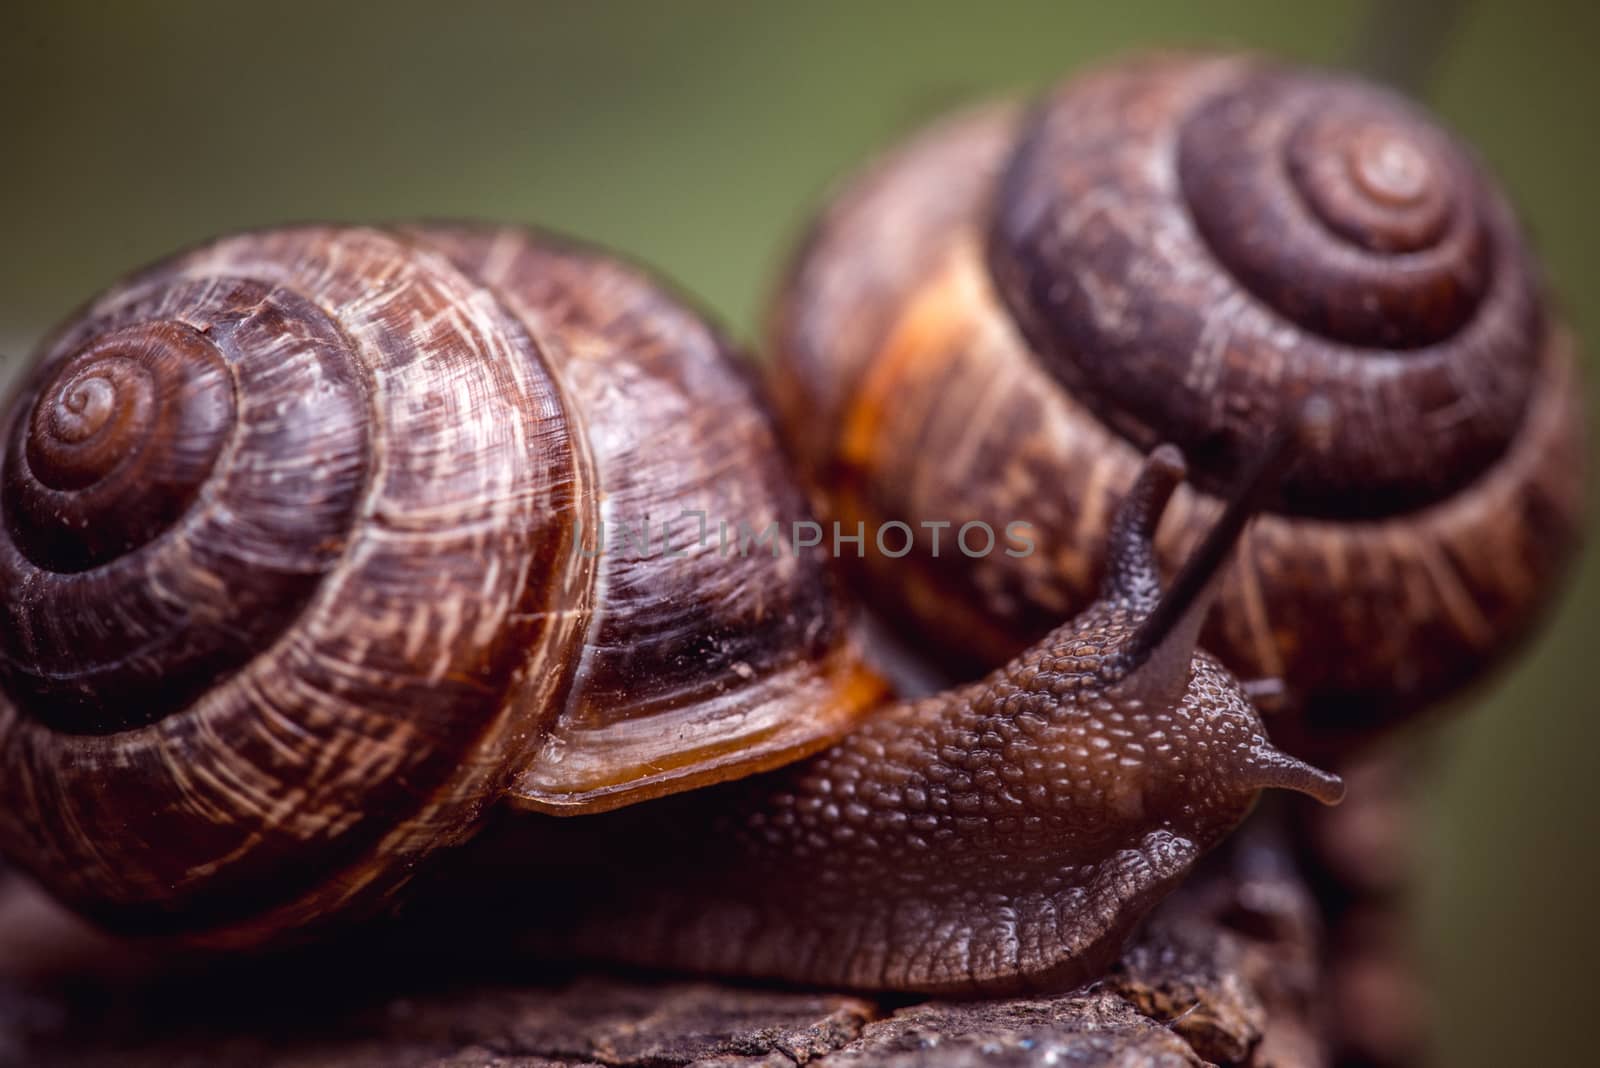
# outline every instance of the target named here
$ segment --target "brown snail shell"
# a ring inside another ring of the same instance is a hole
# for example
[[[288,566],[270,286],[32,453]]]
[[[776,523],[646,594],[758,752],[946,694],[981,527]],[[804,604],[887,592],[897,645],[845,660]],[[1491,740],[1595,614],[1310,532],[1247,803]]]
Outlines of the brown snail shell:
[[[251,942],[386,898],[425,855],[468,836],[485,807],[504,796],[532,809],[597,810],[786,763],[835,739],[882,693],[862,664],[820,554],[722,556],[679,523],[687,558],[667,557],[659,546],[587,548],[601,517],[674,519],[684,509],[787,523],[806,514],[761,408],[725,342],[645,274],[580,248],[511,229],[427,228],[395,231],[309,227],[227,237],[140,272],[96,300],[45,344],[8,411],[0,495],[0,752],[4,759],[3,850],[83,911],[124,928],[213,932],[217,941]]]
[[[1286,477],[1275,502],[1247,534],[1202,642],[1242,677],[1281,676],[1302,714],[1278,730],[1295,747],[1332,751],[1454,693],[1503,659],[1540,617],[1578,543],[1583,491],[1583,432],[1571,335],[1551,316],[1513,213],[1470,154],[1409,102],[1353,78],[1289,69],[1251,56],[1162,56],[1116,63],[1069,81],[1030,111],[1006,104],[956,117],[915,138],[847,187],[819,221],[795,262],[772,318],[773,388],[787,440],[824,511],[849,525],[905,521],[922,534],[909,557],[863,561],[875,592],[928,637],[980,665],[1001,661],[1088,600],[1102,565],[1096,533],[1147,448],[1164,439],[1183,447],[1195,479],[1177,495],[1159,547],[1168,566],[1187,553],[1218,510],[1217,494],[1285,408],[1320,394],[1335,406],[1333,425]],[[1038,551],[1023,557],[935,552],[924,521],[960,524],[1027,522]]]

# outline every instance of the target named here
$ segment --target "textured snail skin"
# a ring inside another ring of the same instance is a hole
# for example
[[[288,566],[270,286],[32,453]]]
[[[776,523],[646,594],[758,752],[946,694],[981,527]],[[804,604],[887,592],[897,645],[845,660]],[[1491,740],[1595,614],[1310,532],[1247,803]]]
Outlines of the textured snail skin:
[[[1173,631],[1148,656],[1123,657],[1163,597],[1149,538],[1184,468],[1171,446],[1156,451],[1117,513],[1102,598],[1033,648],[977,683],[926,699],[887,705],[823,753],[775,772],[588,819],[502,825],[484,845],[496,857],[454,887],[494,924],[500,908],[561,916],[560,930],[535,945],[642,965],[840,987],[967,993],[1066,988],[1093,977],[1108,965],[1135,924],[1246,813],[1263,787],[1293,788],[1333,804],[1343,793],[1339,780],[1272,749],[1243,687],[1194,642],[1209,600],[1192,602]],[[555,857],[557,874],[533,884],[517,875],[529,857]]]
[[[0,508],[0,849],[78,909],[113,926],[237,945],[364,912],[393,893],[427,854],[468,837],[491,802],[585,812],[776,766],[827,745],[878,699],[882,686],[861,664],[821,556],[721,557],[715,540],[667,560],[660,545],[585,552],[600,517],[674,516],[679,506],[788,524],[806,515],[762,408],[723,341],[644,274],[603,257],[515,230],[431,229],[402,232],[309,227],[229,237],[161,263],[112,288],[48,340],[6,412]]]
[[[1583,504],[1583,431],[1572,338],[1545,308],[1533,266],[1509,208],[1467,153],[1408,102],[1352,79],[1283,68],[1255,57],[1181,55],[1126,60],[1071,80],[1031,110],[1005,104],[956,117],[919,136],[846,187],[816,225],[785,282],[771,322],[772,390],[786,439],[822,511],[845,522],[1028,522],[1038,550],[1029,557],[934,555],[927,533],[908,557],[864,562],[876,599],[954,655],[984,667],[1004,660],[1092,597],[1101,562],[1096,532],[1149,446],[1175,440],[1195,467],[1194,484],[1178,491],[1158,549],[1167,566],[1183,558],[1220,507],[1216,494],[1284,408],[1317,393],[1336,407],[1330,432],[1303,457],[1225,575],[1203,644],[1241,677],[1283,677],[1295,713],[1275,722],[1274,735],[1295,751],[1333,756],[1379,729],[1435,705],[1504,660],[1538,621],[1577,547]]]

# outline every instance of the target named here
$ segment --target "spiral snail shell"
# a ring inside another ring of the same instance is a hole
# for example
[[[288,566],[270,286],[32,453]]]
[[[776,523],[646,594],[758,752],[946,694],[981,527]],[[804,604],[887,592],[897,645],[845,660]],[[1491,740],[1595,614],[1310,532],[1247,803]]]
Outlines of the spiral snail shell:
[[[719,336],[641,272],[581,249],[520,231],[436,228],[400,231],[300,227],[222,239],[139,273],[98,299],[45,345],[10,409],[0,500],[0,749],[5,762],[4,848],[81,909],[123,927],[213,929],[244,942],[388,895],[423,855],[466,837],[486,805],[508,793],[526,808],[595,810],[788,762],[833,740],[879,697],[881,685],[862,665],[821,556],[697,553],[669,559],[655,546],[591,549],[602,515],[675,517],[680,509],[789,521],[805,513],[762,410]]]
[[[1038,551],[1025,558],[938,553],[925,529],[908,557],[864,562],[877,599],[934,641],[981,666],[1001,661],[1091,598],[1102,563],[1096,533],[1148,447],[1167,439],[1181,446],[1195,471],[1159,541],[1166,567],[1185,556],[1221,506],[1216,495],[1286,407],[1318,394],[1334,405],[1333,423],[1286,477],[1225,578],[1203,642],[1241,676],[1281,676],[1297,713],[1276,721],[1275,733],[1297,750],[1330,754],[1453,693],[1503,659],[1540,617],[1580,539],[1583,437],[1571,335],[1551,314],[1512,211],[1469,153],[1408,101],[1361,81],[1244,56],[1158,55],[1109,65],[1069,81],[1031,110],[1003,104],[956,117],[917,137],[844,188],[816,225],[783,284],[770,326],[774,394],[787,440],[822,510],[847,522],[1029,523]]]

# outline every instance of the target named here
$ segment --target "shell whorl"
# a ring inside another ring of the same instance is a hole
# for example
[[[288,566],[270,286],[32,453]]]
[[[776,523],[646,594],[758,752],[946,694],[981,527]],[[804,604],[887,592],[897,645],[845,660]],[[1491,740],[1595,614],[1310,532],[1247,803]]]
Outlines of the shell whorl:
[[[188,703],[221,675],[257,654],[297,616],[342,548],[371,462],[365,396],[337,328],[324,314],[291,293],[241,277],[221,287],[198,279],[102,306],[62,337],[40,367],[32,403],[19,406],[6,456],[3,505],[9,542],[0,552],[8,597],[0,675],[30,715],[68,732],[100,735],[147,724]],[[283,507],[282,485],[289,477],[312,505],[299,512]],[[286,472],[272,457],[299,449],[321,461]],[[297,438],[314,427],[315,441]]]
[[[304,228],[226,238],[145,271],[102,297],[50,341],[14,405],[0,506],[0,586],[6,593],[0,637],[0,734],[8,796],[0,820],[7,852],[90,913],[134,927],[227,928],[230,937],[313,921],[351,899],[388,890],[418,855],[463,835],[536,733],[526,718],[565,683],[548,662],[573,636],[553,568],[569,566],[573,502],[582,482],[561,400],[537,347],[513,317],[444,258],[377,231]]]
[[[225,356],[206,335],[175,322],[142,324],[105,333],[64,363],[40,392],[30,418],[17,424],[22,446],[11,448],[13,472],[6,484],[16,534],[24,552],[39,565],[61,572],[87,570],[151,540],[188,509],[235,425],[233,382]]]
[[[1281,511],[1339,517],[1394,515],[1441,500],[1473,482],[1505,452],[1526,413],[1548,327],[1534,269],[1510,210],[1467,153],[1428,118],[1396,95],[1359,81],[1245,61],[1155,61],[1082,77],[1049,99],[1023,131],[996,195],[989,250],[999,290],[1049,370],[1130,440],[1145,446],[1171,437],[1194,459],[1200,484],[1218,491],[1283,406],[1320,393],[1336,406],[1334,433],[1285,480]]]
[[[382,230],[308,226],[225,238],[140,272],[90,305],[43,346],[9,413],[0,455],[0,847],[73,905],[113,926],[177,934],[211,944],[246,944],[362,916],[397,892],[427,857],[472,835],[493,803],[567,814],[614,807],[777,766],[828,745],[880,700],[883,683],[867,668],[821,551],[728,551],[719,524],[787,532],[810,517],[737,350],[667,284],[610,254],[514,226],[428,225]]]

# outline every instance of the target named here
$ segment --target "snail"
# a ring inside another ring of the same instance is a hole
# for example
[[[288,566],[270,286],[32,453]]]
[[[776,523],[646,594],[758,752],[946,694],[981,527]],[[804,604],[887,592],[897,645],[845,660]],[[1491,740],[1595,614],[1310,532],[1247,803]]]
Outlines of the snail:
[[[537,835],[604,848],[612,878],[569,883],[589,920],[527,908],[527,921],[568,929],[588,953],[663,967],[875,988],[980,991],[1077,982],[1103,966],[1140,916],[1272,786],[1338,801],[1340,780],[1271,747],[1245,687],[1195,644],[1217,572],[1244,523],[1289,469],[1316,418],[1288,418],[1189,565],[1162,594],[1150,539],[1186,468],[1174,446],[1153,449],[1110,523],[1103,597],[983,681],[915,701],[892,700],[868,666],[822,548],[729,553],[685,524],[656,544],[589,545],[600,522],[695,514],[791,524],[807,514],[754,385],[721,337],[651,276],[600,253],[519,230],[433,226],[390,229],[302,227],[225,237],[137,273],[95,300],[45,342],[7,410],[0,487],[0,850],[81,913],[115,929],[230,949],[315,937],[389,908],[425,866],[436,880],[495,812]],[[555,882],[565,848],[501,857],[530,897]]]
[[[1182,559],[1218,513],[1229,475],[1256,448],[1282,408],[1317,393],[1333,405],[1331,432],[1310,446],[1245,539],[1201,642],[1238,674],[1285,680],[1274,736],[1294,753],[1334,761],[1385,728],[1445,701],[1504,661],[1540,619],[1578,545],[1583,504],[1583,431],[1573,339],[1546,305],[1532,259],[1509,206],[1468,151],[1411,102],[1349,76],[1298,69],[1249,55],[1177,54],[1118,61],[1068,80],[1034,107],[992,104],[938,123],[846,185],[817,220],[783,280],[768,322],[772,391],[785,438],[819,512],[847,525],[902,521],[918,534],[909,554],[869,553],[860,567],[877,603],[930,644],[981,669],[1005,660],[1094,597],[1103,519],[1151,445],[1173,440],[1194,467],[1158,545],[1165,566]],[[972,559],[935,546],[938,522],[1027,523],[1037,552]]]

